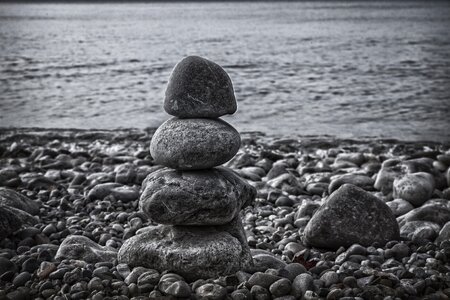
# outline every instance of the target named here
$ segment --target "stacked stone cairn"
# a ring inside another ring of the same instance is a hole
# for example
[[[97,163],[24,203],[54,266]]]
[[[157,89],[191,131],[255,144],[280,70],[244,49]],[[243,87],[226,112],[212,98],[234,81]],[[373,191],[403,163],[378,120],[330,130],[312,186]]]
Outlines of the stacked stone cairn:
[[[118,255],[119,262],[128,264],[133,267],[141,266],[161,271],[172,271],[182,276],[187,280],[195,280],[201,278],[212,278],[233,273],[239,270],[251,268],[253,263],[239,214],[242,208],[252,203],[256,196],[256,189],[229,169],[219,166],[232,158],[237,152],[240,146],[240,135],[232,126],[219,118],[226,114],[232,114],[238,109],[231,80],[225,71],[219,65],[200,57],[190,55],[177,64],[172,73],[167,87],[164,104],[165,111],[174,116],[159,127],[151,140],[150,151],[155,163],[166,167],[147,175],[142,186],[140,201],[140,208],[153,221],[161,225],[147,227],[143,232],[127,240],[121,248]]]

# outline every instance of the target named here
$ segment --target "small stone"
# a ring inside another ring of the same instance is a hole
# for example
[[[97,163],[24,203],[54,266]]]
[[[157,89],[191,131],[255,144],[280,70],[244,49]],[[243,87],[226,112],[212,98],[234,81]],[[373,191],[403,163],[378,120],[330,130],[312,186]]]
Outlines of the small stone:
[[[255,286],[251,287],[250,294],[251,292],[251,299],[260,300],[269,300],[271,299],[269,291],[265,288],[258,285],[253,285]]]
[[[226,72],[217,64],[204,58],[196,56],[188,56],[177,64],[171,74],[165,95],[164,106],[165,111],[171,115],[183,118],[217,118],[226,114],[232,114],[237,110],[237,105],[231,80]]]
[[[232,300],[250,300],[251,298],[251,294],[249,290],[245,289],[238,289],[234,291],[230,294]]]
[[[324,281],[325,285],[325,287],[330,287],[330,286],[339,282],[339,277],[337,273],[333,271],[327,271],[319,278]]]
[[[81,260],[85,261],[89,263],[105,262],[114,260],[116,258],[117,254],[115,249],[108,247],[103,247],[86,237],[74,235],[70,235],[64,239],[59,248],[55,258],[58,259],[63,259],[65,258]]]
[[[24,261],[22,265],[22,271],[25,271],[31,273],[31,274],[34,273],[35,270],[39,268],[39,263],[36,258],[32,257],[30,257],[30,258]]]
[[[440,229],[441,229],[439,225],[433,222],[425,221],[411,221],[405,223],[400,229],[400,236],[403,238],[415,241],[425,240],[432,241],[438,236]]]
[[[208,169],[223,164],[232,158],[238,152],[240,145],[240,135],[233,127],[224,121],[219,119],[184,119],[172,118],[163,123],[156,131],[152,138],[150,146],[150,152],[156,163],[170,168],[182,170],[189,170]]]
[[[138,278],[148,270],[146,268],[138,266],[131,271],[125,279],[124,282],[128,285],[129,285],[133,283],[137,283]]]
[[[253,255],[253,266],[246,270],[252,273],[253,273],[257,271],[263,272],[268,269],[270,268],[275,269],[282,269],[286,267],[286,263],[267,251],[265,251]]]
[[[362,165],[366,160],[363,153],[356,152],[352,153],[339,153],[336,158],[334,163],[343,161],[347,162],[350,162],[358,166]]]
[[[287,295],[291,292],[291,288],[292,286],[291,281],[285,278],[283,278],[276,281],[270,285],[269,290],[273,297],[281,297]]]
[[[191,294],[191,290],[190,288],[181,276],[173,273],[167,273],[161,277],[158,286],[159,289],[162,293],[178,297],[189,297]]]
[[[289,276],[288,278],[292,281],[299,275],[307,272],[306,268],[301,264],[297,263],[291,263],[287,265],[285,266],[287,267],[283,268],[289,272]]]
[[[310,274],[306,273],[305,273],[298,275],[294,280],[292,284],[292,290],[291,294],[300,299],[305,293],[306,291],[314,289],[313,278]]]
[[[256,272],[250,277],[248,281],[248,285],[251,287],[255,285],[257,285],[263,287],[267,289],[269,288],[271,284],[280,279],[280,277],[278,276],[260,272]]]
[[[199,287],[195,290],[195,295],[196,299],[203,300],[221,300],[226,298],[227,294],[227,289],[223,287],[220,285],[211,283],[207,283]]]
[[[393,199],[395,200],[386,203],[396,217],[403,215],[414,209],[414,205],[413,207],[412,204],[405,200],[401,199]]]
[[[394,180],[393,185],[393,193],[394,197],[400,198],[410,202],[413,206],[417,207],[423,204],[426,200],[430,199],[435,187],[433,176],[430,174],[422,172],[417,172],[419,173],[407,174],[400,178]]]
[[[140,201],[141,210],[157,223],[179,225],[220,225],[228,223],[238,215],[242,207],[248,206],[254,201],[256,194],[256,189],[243,180],[228,168],[220,167],[209,170],[193,171],[178,171],[165,168],[152,173],[144,180],[144,191],[141,196]]]
[[[345,184],[351,184],[361,188],[365,190],[370,191],[374,189],[374,179],[365,175],[355,174],[345,174],[331,181],[328,188],[329,194],[333,193],[336,190],[340,187]]]
[[[17,288],[18,287],[23,286],[31,279],[31,275],[30,273],[25,271],[17,275],[14,279],[12,283],[13,283],[13,286]]]
[[[5,272],[12,271],[16,271],[17,268],[15,264],[10,260],[3,257],[0,257],[0,275],[4,274]]]
[[[381,200],[369,193],[353,185],[345,184],[335,191],[316,212],[309,222],[304,231],[304,241],[308,244],[316,247],[337,249],[341,246],[347,247],[353,244],[359,244],[368,246],[375,242],[383,244],[391,240],[398,240],[399,236],[399,230],[397,221],[388,206]]]

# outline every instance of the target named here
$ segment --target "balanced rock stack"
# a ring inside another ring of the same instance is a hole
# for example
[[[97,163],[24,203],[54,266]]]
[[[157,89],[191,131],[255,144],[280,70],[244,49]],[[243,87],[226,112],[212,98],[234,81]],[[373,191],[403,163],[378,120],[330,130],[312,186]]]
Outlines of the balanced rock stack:
[[[232,158],[237,152],[240,146],[240,135],[234,128],[218,117],[236,112],[237,106],[231,81],[227,73],[218,65],[201,57],[190,56],[179,62],[172,72],[166,92],[164,110],[174,116],[159,127],[152,138],[150,151],[156,163],[166,167],[150,174],[143,182],[139,208],[153,220],[161,225],[148,227],[145,231],[127,240],[121,248],[118,255],[119,261],[133,266],[142,266],[162,271],[167,270],[175,272],[189,280],[216,277],[233,273],[241,269],[251,267],[252,259],[239,214],[240,210],[254,201],[256,194],[256,189],[226,167],[217,167]]]

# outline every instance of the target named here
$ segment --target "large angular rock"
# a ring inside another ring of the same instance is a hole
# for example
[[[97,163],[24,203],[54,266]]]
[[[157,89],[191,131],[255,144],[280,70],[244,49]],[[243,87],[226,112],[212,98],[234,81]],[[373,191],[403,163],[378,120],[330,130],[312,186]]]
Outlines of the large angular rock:
[[[178,63],[172,72],[165,94],[164,109],[171,115],[183,118],[216,118],[226,114],[232,114],[237,110],[237,105],[231,80],[225,71],[217,64],[206,59],[196,56],[188,56]]]
[[[33,225],[37,223],[37,220],[31,215],[24,211],[15,208],[0,204],[0,242],[4,238],[10,235],[20,228],[24,225]]]
[[[37,203],[25,196],[13,190],[6,188],[0,187],[0,204],[16,208],[26,212],[32,215],[39,214],[40,211],[39,206]]]
[[[117,253],[115,249],[108,247],[99,245],[90,239],[84,236],[76,235],[70,235],[64,239],[59,248],[56,254],[55,259],[59,260],[66,259],[71,259],[82,260],[89,263],[106,262],[110,262],[116,259]]]
[[[311,246],[322,248],[327,248],[336,249],[342,246],[347,247],[355,243],[367,246],[375,242],[385,244],[387,241],[399,239],[399,228],[395,217],[388,206],[382,201],[376,197],[360,188],[349,184],[345,184],[328,197],[326,202],[318,209],[309,222],[304,231],[304,241]]]
[[[193,281],[200,278],[215,278],[222,275],[232,274],[239,270],[252,266],[252,260],[240,220],[237,218],[229,224],[222,226],[182,226],[160,225],[153,227],[149,227],[146,231],[127,240],[119,250],[118,259],[120,263],[126,263],[132,267],[139,266],[156,269],[161,272],[167,270],[179,274],[189,281]]]
[[[426,201],[429,200],[433,193],[435,186],[434,180],[432,175],[428,173],[422,172],[417,172],[419,173],[407,174],[400,178],[395,179],[393,183],[393,196],[399,198],[403,199],[409,202],[414,206],[417,207],[421,205]]]
[[[155,133],[151,141],[150,152],[156,163],[175,169],[185,170],[208,169],[223,164],[232,158],[238,152],[240,145],[240,135],[233,127],[224,121],[219,119],[185,119],[171,118],[162,124]]]
[[[195,171],[179,171],[165,168],[150,174],[144,182],[144,190],[140,199],[140,208],[154,221],[162,224],[181,225],[219,225],[228,223],[238,215],[241,208],[250,204],[255,199],[256,189],[243,180],[229,169],[222,167],[212,169]]]

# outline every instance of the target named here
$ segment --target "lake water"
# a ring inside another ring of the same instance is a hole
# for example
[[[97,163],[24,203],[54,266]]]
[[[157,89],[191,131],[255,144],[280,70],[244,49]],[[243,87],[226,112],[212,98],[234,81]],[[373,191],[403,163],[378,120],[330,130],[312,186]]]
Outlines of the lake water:
[[[324,2],[176,3],[93,4],[0,4],[0,126],[85,128],[156,127],[168,118],[162,107],[165,87],[172,68],[183,56],[195,54],[206,57],[222,65],[232,78],[238,102],[237,114],[224,118],[240,131],[261,131],[271,135],[291,136],[304,135],[330,135],[353,138],[370,136],[418,140],[450,141],[450,2]]]

